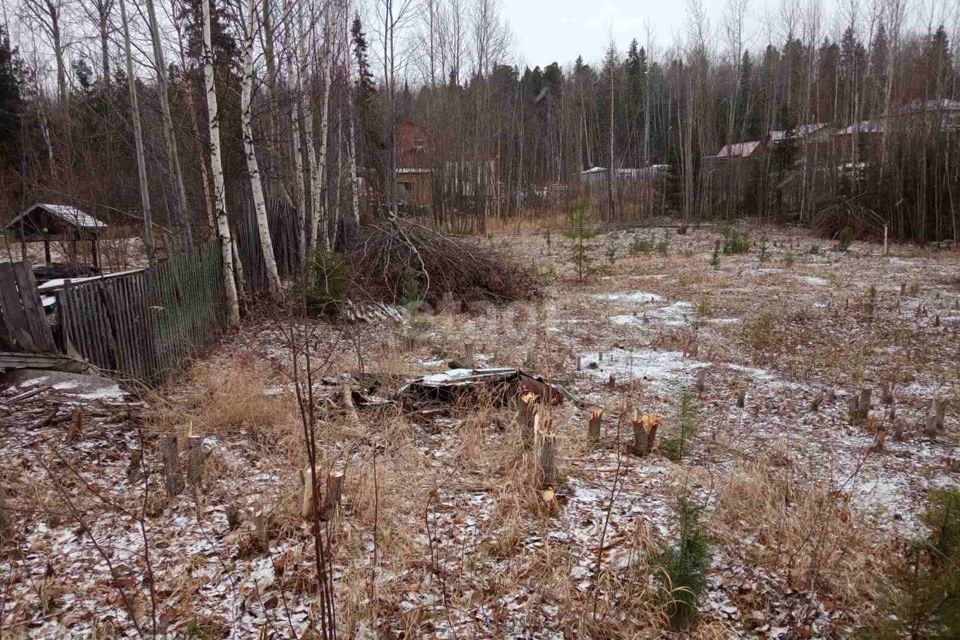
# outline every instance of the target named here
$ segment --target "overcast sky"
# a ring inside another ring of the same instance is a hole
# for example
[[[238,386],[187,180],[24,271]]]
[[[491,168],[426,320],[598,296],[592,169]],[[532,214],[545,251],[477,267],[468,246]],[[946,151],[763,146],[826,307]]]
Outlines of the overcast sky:
[[[674,33],[680,33],[686,13],[685,0],[553,0],[547,1],[503,0],[503,12],[515,36],[515,47],[523,64],[544,66],[556,60],[563,65],[574,60],[578,54],[588,60],[601,59],[612,35],[621,51],[625,51],[633,37],[643,44],[646,38],[646,23],[650,24],[655,39],[661,46],[673,41]]]
[[[554,61],[564,65],[574,60],[579,53],[588,62],[602,59],[612,35],[621,54],[625,52],[631,40],[636,38],[641,45],[645,42],[648,24],[657,50],[662,51],[674,44],[678,36],[684,36],[689,0],[503,0],[503,15],[508,20],[514,35],[514,44],[520,64],[544,66]],[[781,0],[749,0],[748,45],[755,46],[761,39],[765,42],[771,15],[776,15]],[[702,0],[712,30],[716,31],[721,23],[726,0]],[[840,0],[821,0],[827,29],[831,24],[831,12]],[[866,0],[860,0],[861,10],[865,10],[870,3]],[[945,3],[949,0],[931,0]]]

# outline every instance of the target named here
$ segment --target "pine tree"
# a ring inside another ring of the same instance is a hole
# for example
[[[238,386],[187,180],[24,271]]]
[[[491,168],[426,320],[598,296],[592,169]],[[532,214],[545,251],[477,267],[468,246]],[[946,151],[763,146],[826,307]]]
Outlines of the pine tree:
[[[351,26],[351,35],[353,52],[357,66],[357,78],[355,82],[357,99],[358,104],[368,105],[376,91],[376,87],[373,74],[370,69],[368,48],[368,44],[362,26],[360,15],[356,13]]]
[[[749,51],[744,51],[740,65],[739,95],[737,101],[739,127],[738,131],[741,139],[756,139],[760,134],[760,118],[757,112],[757,105],[751,98],[753,86],[753,64]]]
[[[16,51],[12,49],[5,28],[0,25],[0,157],[7,163],[14,164],[17,158],[20,145],[20,115],[22,107],[21,90],[22,68]]]

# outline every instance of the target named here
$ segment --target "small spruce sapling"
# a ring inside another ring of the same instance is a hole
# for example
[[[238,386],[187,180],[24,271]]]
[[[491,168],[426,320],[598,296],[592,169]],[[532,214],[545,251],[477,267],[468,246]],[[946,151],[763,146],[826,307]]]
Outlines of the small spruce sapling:
[[[710,261],[710,265],[715,269],[719,269],[721,262],[721,241],[716,239],[714,250]]]
[[[671,247],[671,239],[668,231],[665,230],[662,235],[656,246],[657,252],[662,256],[666,256],[669,254]]]
[[[565,236],[574,240],[572,260],[577,270],[578,280],[582,281],[585,274],[589,272],[589,265],[591,261],[590,246],[584,241],[594,238],[599,233],[591,224],[591,215],[587,210],[585,203],[581,200],[577,202],[574,210],[568,217],[568,230],[564,232]]]
[[[759,253],[758,257],[760,263],[764,263],[768,261],[770,256],[769,257],[768,241],[766,237],[761,237],[759,244]]]
[[[710,566],[712,551],[708,534],[701,520],[703,507],[695,504],[688,497],[681,497],[677,504],[678,530],[677,537],[672,544],[660,548],[651,559],[651,564],[662,567],[662,572],[658,572],[655,582],[659,594],[666,601],[668,614],[672,627],[678,631],[690,629],[696,623],[698,615],[697,603],[707,587],[707,572]]]

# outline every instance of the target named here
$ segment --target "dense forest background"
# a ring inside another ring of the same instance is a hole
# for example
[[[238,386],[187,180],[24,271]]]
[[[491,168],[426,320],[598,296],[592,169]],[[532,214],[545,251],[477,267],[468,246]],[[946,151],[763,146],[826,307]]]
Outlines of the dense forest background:
[[[375,0],[359,6],[344,0],[211,1],[210,52],[203,46],[203,0],[156,0],[156,12],[129,2],[125,21],[116,0],[18,0],[4,5],[4,20],[21,25],[14,41],[4,29],[0,57],[0,200],[8,218],[33,201],[67,202],[116,223],[142,224],[144,188],[152,194],[152,218],[171,247],[185,247],[215,235],[219,201],[211,153],[210,111],[203,66],[209,61],[214,72],[226,209],[232,222],[251,197],[250,149],[254,149],[265,199],[273,209],[298,212],[302,226],[320,228],[335,243],[352,221],[397,213],[397,176],[410,164],[399,124],[415,123],[417,163],[429,167],[435,184],[455,168],[482,162],[494,167],[484,189],[434,184],[432,204],[418,212],[452,228],[466,218],[475,227],[494,216],[562,214],[586,197],[607,221],[630,221],[665,212],[691,219],[757,216],[815,224],[830,232],[843,228],[924,240],[960,239],[960,97],[957,84],[957,7],[886,0],[847,3],[828,13],[820,3],[786,0],[774,9],[763,34],[747,32],[753,7],[744,0],[730,0],[718,25],[710,25],[701,3],[690,2],[686,32],[669,45],[657,44],[649,34],[565,61],[520,66],[497,0]],[[760,141],[763,153],[718,156],[726,144]],[[139,179],[133,119],[141,120],[145,185]],[[608,168],[605,180],[585,184],[581,172],[594,167]],[[130,33],[130,65],[126,65],[124,25]],[[129,67],[139,106],[131,104]],[[244,115],[249,115],[249,148],[244,133]],[[169,104],[170,127],[165,126],[164,99]]]

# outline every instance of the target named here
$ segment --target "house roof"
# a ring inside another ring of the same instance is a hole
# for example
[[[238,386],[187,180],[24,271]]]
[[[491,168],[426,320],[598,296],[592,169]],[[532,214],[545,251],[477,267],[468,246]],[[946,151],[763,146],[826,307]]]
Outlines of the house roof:
[[[900,113],[906,114],[913,113],[935,111],[960,111],[960,101],[943,98],[939,99],[915,100],[900,109]]]
[[[762,141],[749,141],[745,142],[735,143],[724,145],[716,157],[722,158],[739,157],[749,157],[762,145]]]
[[[873,134],[883,133],[885,129],[884,123],[877,120],[866,120],[864,121],[857,122],[839,131],[837,135]]]
[[[798,138],[803,138],[823,130],[829,126],[828,123],[809,123],[798,125],[794,130],[794,135]],[[786,130],[772,130],[770,133],[771,141],[777,143],[786,138]]]
[[[67,225],[86,231],[94,231],[106,228],[107,224],[76,208],[68,205],[38,203],[29,207],[18,215],[7,225],[8,229],[13,228],[24,218],[29,216],[39,209],[45,211]]]

